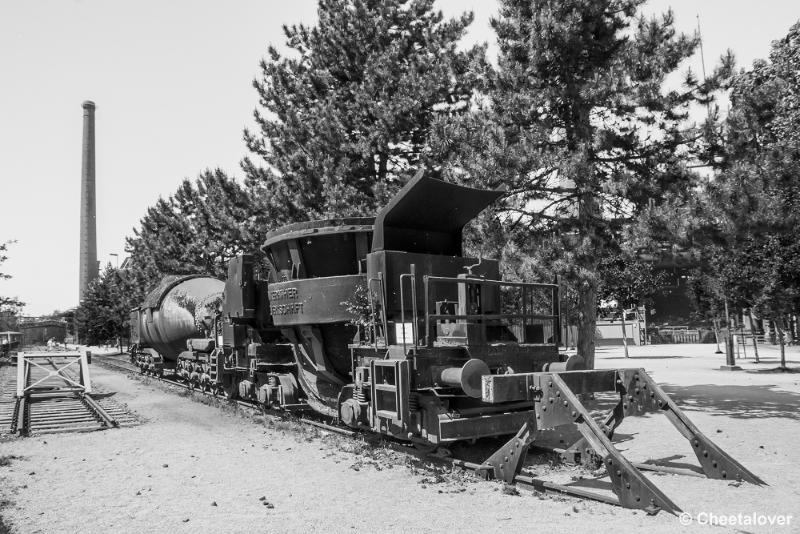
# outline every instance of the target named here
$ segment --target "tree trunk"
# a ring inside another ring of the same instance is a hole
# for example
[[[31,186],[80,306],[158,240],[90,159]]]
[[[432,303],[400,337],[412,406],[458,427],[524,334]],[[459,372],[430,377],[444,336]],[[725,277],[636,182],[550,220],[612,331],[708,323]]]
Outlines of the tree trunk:
[[[719,335],[720,334],[719,321],[718,317],[715,314],[714,319],[714,330],[717,349],[715,353],[717,354],[721,354]]]
[[[597,313],[597,287],[592,281],[584,285],[578,296],[578,301],[577,350],[577,354],[584,359],[587,369],[594,369],[595,351],[595,336]]]
[[[586,279],[581,280],[578,289],[578,327],[577,354],[582,357],[588,369],[594,369],[595,353],[595,334],[597,318],[597,300],[598,282],[591,275]],[[597,199],[591,191],[582,191],[578,198],[578,230],[583,243],[577,248],[579,266],[589,273],[596,274],[598,270],[600,249],[597,241],[597,220],[601,218]],[[579,123],[586,126],[586,131],[589,132],[588,108],[586,108],[586,121]]]
[[[750,324],[752,340],[754,349],[755,357],[755,363],[759,363],[758,345],[756,339],[756,330],[754,321],[752,313],[752,308],[748,309],[749,324]]]
[[[780,369],[784,370],[787,368],[786,363],[785,352],[784,329],[784,320],[782,315],[780,319],[775,321],[775,324],[779,341],[781,358]]]
[[[622,309],[622,316],[621,321],[623,338],[622,338],[624,350],[624,354],[626,358],[630,357],[629,355],[627,341],[626,324],[625,315],[625,311],[626,310]]]
[[[726,296],[724,302],[724,306],[726,321],[726,327],[730,332],[731,328],[731,323],[728,305],[727,297]]]

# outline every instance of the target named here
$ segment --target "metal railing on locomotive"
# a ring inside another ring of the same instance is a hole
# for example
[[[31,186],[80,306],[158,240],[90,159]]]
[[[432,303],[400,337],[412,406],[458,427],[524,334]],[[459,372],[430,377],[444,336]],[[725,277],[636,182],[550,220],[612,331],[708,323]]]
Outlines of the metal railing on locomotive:
[[[406,323],[406,280],[410,281],[411,302],[411,352],[415,353],[418,346],[432,347],[436,337],[434,325],[436,321],[458,321],[467,324],[479,324],[481,331],[481,339],[486,340],[489,321],[496,320],[517,320],[521,322],[517,342],[529,342],[527,325],[542,325],[542,341],[552,340],[552,344],[558,344],[560,335],[559,285],[554,284],[512,282],[472,277],[448,277],[424,275],[423,282],[425,303],[424,307],[425,341],[419,338],[419,319],[415,265],[411,264],[410,268],[411,272],[400,275],[400,318],[402,326],[400,331],[401,344],[405,353],[408,347]],[[519,288],[521,292],[521,313],[487,313],[482,310],[478,313],[431,313],[431,305],[436,295],[435,286],[446,284],[465,286],[472,285],[480,288],[480,293],[484,294],[483,287],[490,286],[501,288]],[[550,314],[533,313],[533,292],[542,289],[550,292]],[[384,310],[381,318],[385,332],[388,327]],[[382,279],[377,278],[372,280],[383,283]],[[549,328],[545,329],[546,322],[549,322]]]
[[[514,282],[487,279],[476,277],[447,277],[426,275],[423,279],[425,304],[425,339],[428,347],[432,347],[436,336],[433,326],[437,320],[447,320],[462,321],[467,324],[479,324],[481,333],[480,339],[487,342],[487,328],[491,320],[521,320],[520,336],[516,340],[523,343],[531,342],[527,326],[543,325],[541,341],[546,343],[550,338],[553,344],[558,345],[560,333],[559,286],[555,284]],[[480,294],[484,294],[483,288],[490,286],[500,288],[519,288],[521,292],[521,313],[485,313],[482,307],[479,313],[454,314],[430,313],[430,306],[435,298],[435,286],[448,284],[480,287]],[[551,314],[533,313],[533,290],[551,290],[550,303]],[[549,321],[551,335],[549,339],[545,327]]]

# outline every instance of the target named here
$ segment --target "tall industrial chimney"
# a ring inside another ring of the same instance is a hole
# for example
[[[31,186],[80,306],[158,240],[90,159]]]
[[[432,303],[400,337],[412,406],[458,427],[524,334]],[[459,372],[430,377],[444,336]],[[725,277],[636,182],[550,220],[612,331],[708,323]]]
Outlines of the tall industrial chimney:
[[[93,101],[83,101],[83,132],[82,155],[81,196],[80,232],[79,300],[83,299],[91,281],[98,277],[98,268],[96,242],[96,214],[95,191],[95,123],[94,116],[96,107]]]

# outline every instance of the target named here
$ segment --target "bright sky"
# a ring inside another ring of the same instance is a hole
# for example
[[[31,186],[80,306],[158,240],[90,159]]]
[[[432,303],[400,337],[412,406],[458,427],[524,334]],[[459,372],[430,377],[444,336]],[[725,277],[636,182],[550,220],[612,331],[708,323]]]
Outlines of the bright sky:
[[[96,149],[98,256],[103,265],[124,258],[124,240],[157,197],[170,195],[183,178],[195,178],[203,169],[217,167],[240,177],[239,162],[246,154],[241,130],[249,124],[258,98],[251,84],[269,43],[283,45],[282,24],[315,23],[316,1],[242,0],[227,3],[208,0],[137,1],[79,0],[0,0],[0,241],[16,239],[7,262],[0,269],[14,278],[0,282],[0,295],[17,296],[27,303],[25,314],[36,315],[76,305],[78,298],[78,273],[82,100],[96,102]],[[728,47],[733,49],[742,67],[768,55],[770,42],[785,35],[792,23],[800,19],[800,4],[795,0],[774,0],[757,5],[745,0],[652,0],[646,10],[657,13],[672,5],[680,31],[693,32],[700,16],[708,68]],[[472,9],[476,17],[468,42],[495,42],[488,21],[498,8],[494,0],[438,0],[438,6],[448,15]],[[692,69],[700,73],[699,57],[692,59]]]

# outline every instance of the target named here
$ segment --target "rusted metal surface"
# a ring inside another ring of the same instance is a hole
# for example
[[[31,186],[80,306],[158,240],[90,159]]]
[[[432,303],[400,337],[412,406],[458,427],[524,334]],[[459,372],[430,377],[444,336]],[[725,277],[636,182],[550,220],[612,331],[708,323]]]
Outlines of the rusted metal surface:
[[[372,251],[393,250],[448,256],[462,256],[462,230],[465,225],[504,193],[499,191],[474,189],[427,177],[421,169],[392,199],[376,216]]]
[[[637,406],[640,413],[663,411],[673,425],[689,442],[704,472],[708,478],[744,481],[759,485],[766,485],[763,480],[751,472],[716,445],[693,424],[686,415],[652,379],[643,369],[635,370],[628,369],[620,372],[620,393],[623,405],[628,404],[628,412]]]
[[[221,301],[225,283],[214,278],[192,275],[188,276],[169,276],[164,278],[156,289],[150,292],[142,305],[131,313],[131,341],[139,348],[152,348],[165,360],[175,360],[180,352],[186,349],[187,339],[204,337],[217,311],[217,305]]]
[[[706,476],[710,478],[739,480],[761,485],[765,483],[709,440],[647,374],[643,369],[620,369],[584,371],[528,373],[502,376],[483,376],[483,398],[485,402],[499,403],[527,398],[533,406],[533,411],[514,437],[485,461],[479,469],[491,477],[512,483],[519,474],[528,448],[535,443],[538,431],[572,424],[582,436],[573,446],[560,452],[575,459],[598,458],[606,470],[619,504],[623,507],[645,509],[649,514],[662,510],[675,514],[681,512],[680,508],[657,488],[641,471],[646,470],[697,476],[695,472],[648,464],[634,464],[627,460],[611,441],[614,430],[620,425],[624,417],[663,411],[679,432],[690,441]],[[614,391],[620,398],[602,424],[595,420],[578,395]],[[601,498],[581,489],[585,496]]]

